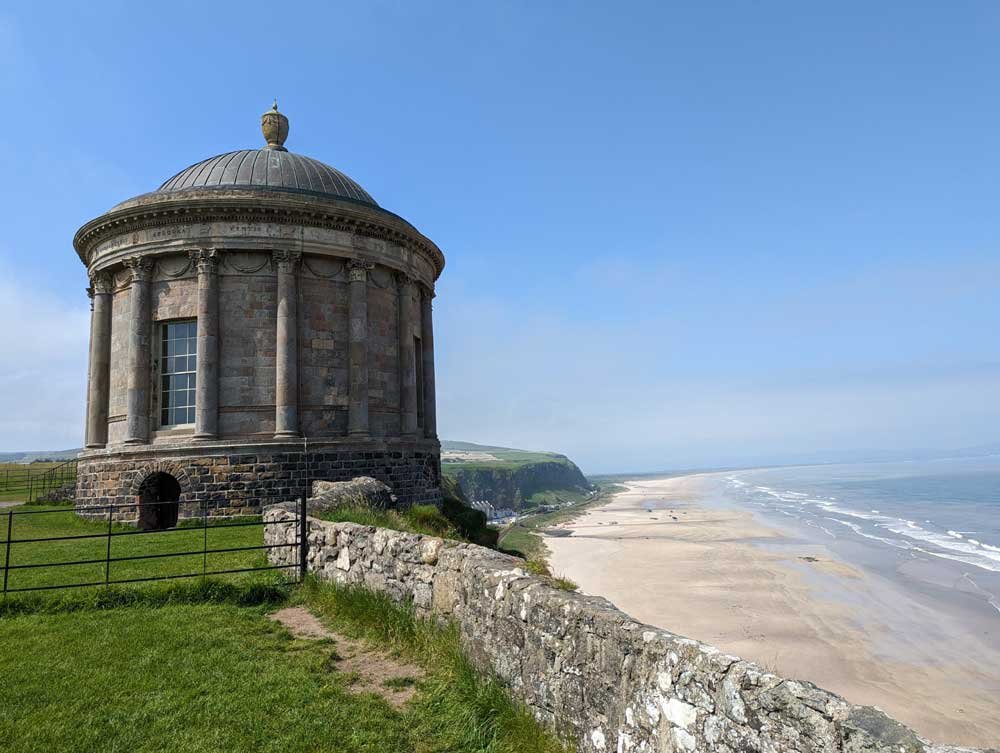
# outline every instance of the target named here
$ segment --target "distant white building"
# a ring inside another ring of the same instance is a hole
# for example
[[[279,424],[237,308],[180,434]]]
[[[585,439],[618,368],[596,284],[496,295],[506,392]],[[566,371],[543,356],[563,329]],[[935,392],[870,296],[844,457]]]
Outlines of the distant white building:
[[[489,502],[485,500],[474,500],[468,504],[473,508],[481,511],[486,515],[488,520],[493,520],[516,517],[515,511],[510,508],[496,508]]]

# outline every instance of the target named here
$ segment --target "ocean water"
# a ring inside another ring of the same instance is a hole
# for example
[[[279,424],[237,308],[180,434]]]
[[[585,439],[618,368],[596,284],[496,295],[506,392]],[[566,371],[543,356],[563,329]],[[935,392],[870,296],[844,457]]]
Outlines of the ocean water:
[[[754,511],[763,520],[794,531],[799,538],[826,545],[848,562],[883,575],[893,574],[906,585],[932,596],[960,598],[966,607],[979,608],[1000,620],[1000,456],[978,458],[892,463],[846,464],[762,469],[730,472],[717,476],[715,492],[723,500]]]

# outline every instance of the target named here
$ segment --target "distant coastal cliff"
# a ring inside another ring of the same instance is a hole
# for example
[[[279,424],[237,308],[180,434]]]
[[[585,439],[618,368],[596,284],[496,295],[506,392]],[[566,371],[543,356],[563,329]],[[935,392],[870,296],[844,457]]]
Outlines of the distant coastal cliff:
[[[466,443],[444,441],[442,445],[442,472],[447,476],[455,479],[468,501],[485,501],[497,508],[510,508],[518,511],[536,508],[543,505],[577,500],[590,491],[591,486],[578,467],[566,456],[554,453],[534,452]]]

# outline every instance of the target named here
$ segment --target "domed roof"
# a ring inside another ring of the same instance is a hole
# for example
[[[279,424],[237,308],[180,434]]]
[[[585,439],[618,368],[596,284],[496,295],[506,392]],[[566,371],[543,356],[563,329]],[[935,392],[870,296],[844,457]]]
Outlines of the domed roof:
[[[306,192],[355,201],[377,207],[377,203],[357,182],[338,170],[320,161],[281,149],[269,148],[233,151],[201,161],[183,170],[162,184],[157,192],[167,192],[188,189],[219,189],[249,187]]]
[[[157,192],[169,192],[190,189],[219,189],[253,187],[277,190],[306,192],[341,199],[346,199],[377,207],[377,203],[360,185],[340,171],[315,159],[288,152],[283,145],[288,135],[288,118],[279,112],[276,100],[272,109],[261,116],[261,128],[267,144],[266,148],[234,151],[201,161],[183,170],[162,184]]]

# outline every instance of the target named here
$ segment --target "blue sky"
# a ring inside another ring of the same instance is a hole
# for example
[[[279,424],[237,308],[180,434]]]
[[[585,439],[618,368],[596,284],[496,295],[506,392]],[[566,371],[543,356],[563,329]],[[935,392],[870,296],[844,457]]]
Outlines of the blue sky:
[[[1000,6],[993,2],[514,3],[25,3],[0,9],[0,90],[5,112],[0,138],[4,169],[0,242],[0,449],[71,447],[81,443],[88,318],[84,271],[71,248],[78,225],[206,156],[259,144],[259,115],[275,95],[292,122],[288,147],[332,164],[358,180],[383,206],[407,218],[440,245],[449,260],[436,299],[440,430],[445,438],[565,451],[591,472],[767,462],[828,450],[961,446],[1000,441]]]

